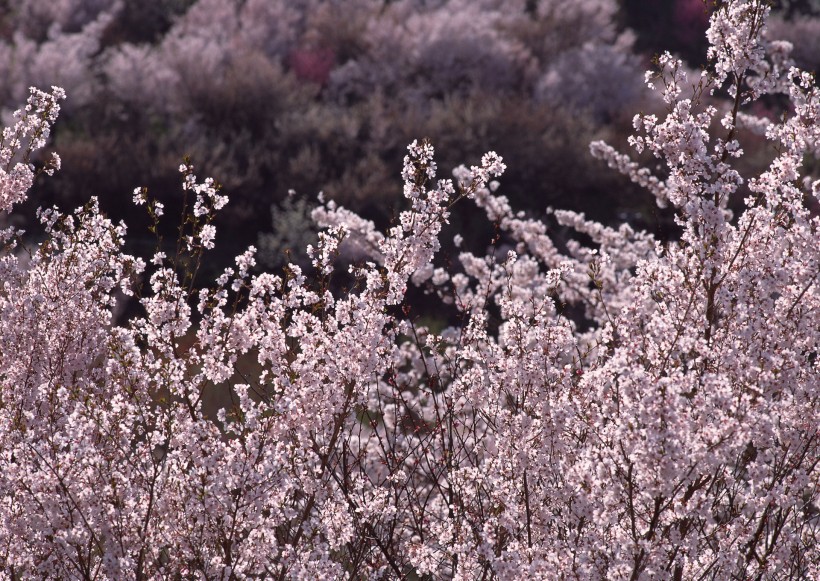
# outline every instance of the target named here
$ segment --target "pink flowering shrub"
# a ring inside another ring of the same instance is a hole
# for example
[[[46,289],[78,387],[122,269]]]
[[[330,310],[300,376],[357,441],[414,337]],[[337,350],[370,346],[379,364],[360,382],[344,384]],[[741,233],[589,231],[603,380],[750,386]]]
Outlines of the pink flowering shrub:
[[[281,275],[254,272],[255,250],[250,248],[210,286],[196,289],[196,273],[215,239],[214,216],[228,201],[211,179],[197,180],[189,163],[182,165],[185,216],[175,252],[157,251],[147,262],[121,252],[126,228],[102,217],[94,200],[73,214],[41,210],[47,240],[34,248],[16,246],[19,232],[4,231],[0,273],[0,568],[9,579],[314,579],[318,578],[807,579],[820,577],[820,362],[820,218],[807,209],[807,199],[820,197],[820,178],[800,173],[820,141],[820,93],[812,76],[791,66],[785,45],[765,40],[766,4],[758,0],[729,0],[713,13],[708,33],[712,66],[698,78],[688,78],[679,60],[665,54],[647,81],[661,92],[667,115],[636,115],[632,148],[652,153],[665,168],[657,177],[602,142],[591,150],[675,210],[679,236],[667,243],[630,227],[608,228],[571,211],[554,211],[555,220],[592,243],[556,247],[544,223],[517,214],[497,191],[504,164],[494,152],[440,180],[429,142],[410,144],[402,173],[406,208],[388,231],[330,201],[312,213],[322,230],[309,251],[311,270],[290,264]],[[31,186],[30,152],[43,145],[63,94],[57,89],[49,94],[36,91],[3,138],[0,208],[10,212]],[[497,226],[506,254],[461,252],[458,268],[439,259],[441,232],[459,206],[473,202]],[[757,176],[740,175],[739,115],[768,93],[787,97],[792,107],[782,121],[759,120],[775,151],[769,167]],[[411,284],[425,288],[453,313],[451,326],[426,328],[407,294]],[[122,326],[111,325],[115,296],[137,296],[143,312]],[[165,208],[139,187],[133,201],[146,207],[156,226]],[[345,243],[366,258],[337,273],[335,258]],[[212,415],[203,403],[216,390],[227,394],[231,402]],[[725,107],[704,102],[711,91],[730,95]],[[348,277],[349,291],[330,292],[335,277]],[[727,203],[740,194],[744,208],[733,215]]]

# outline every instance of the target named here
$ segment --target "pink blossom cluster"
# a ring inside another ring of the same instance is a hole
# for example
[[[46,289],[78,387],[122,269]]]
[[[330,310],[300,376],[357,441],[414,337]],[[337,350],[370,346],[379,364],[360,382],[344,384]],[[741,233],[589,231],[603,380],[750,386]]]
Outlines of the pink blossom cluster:
[[[762,0],[727,0],[710,17],[711,67],[695,80],[668,54],[650,77],[668,106],[665,117],[636,116],[632,147],[653,154],[663,170],[659,178],[608,146],[596,143],[591,150],[674,209],[680,236],[666,242],[628,226],[609,228],[571,211],[553,211],[555,220],[587,241],[556,245],[545,224],[515,212],[498,190],[504,163],[491,151],[476,166],[457,168],[452,179],[438,179],[433,147],[427,140],[410,144],[402,172],[406,208],[386,232],[330,201],[314,213],[323,233],[310,251],[312,270],[291,263],[281,275],[255,271],[255,248],[250,248],[210,286],[197,289],[195,274],[216,233],[211,218],[228,200],[211,180],[198,181],[189,163],[180,167],[187,208],[175,254],[156,252],[148,263],[122,252],[125,227],[101,216],[95,200],[71,215],[43,209],[44,243],[20,250],[7,236],[0,260],[0,571],[9,579],[664,579],[816,579],[820,572],[820,217],[807,206],[820,196],[820,179],[803,168],[820,143],[820,91],[813,76],[790,65],[784,48],[765,41],[766,5]],[[440,237],[454,211],[472,202],[495,224],[507,252],[459,253],[457,266],[441,263]],[[773,92],[792,104],[784,119],[764,124],[773,160],[759,176],[742,175],[739,115]],[[57,88],[50,94],[34,92],[14,128],[4,133],[3,168],[42,144],[62,96]],[[441,329],[425,326],[406,292],[419,284],[454,312],[453,324]],[[122,296],[136,296],[142,312],[120,327],[112,323],[113,304]],[[3,178],[4,210],[23,200],[30,181]],[[335,259],[344,242],[353,240],[365,258],[339,273]],[[232,403],[211,414],[203,402],[215,389],[228,392]],[[159,221],[163,209],[140,188],[133,195]],[[333,292],[333,276],[351,281],[348,292]],[[728,200],[744,195],[742,210],[730,212]],[[705,100],[709,92],[728,94],[729,101]]]
[[[51,126],[57,118],[60,109],[59,102],[66,95],[61,88],[53,87],[50,94],[32,88],[30,97],[25,109],[15,112],[14,117],[16,123],[11,127],[4,128],[0,142],[0,212],[8,212],[17,203],[25,199],[35,177],[34,167],[28,161],[32,152],[43,147],[49,138]],[[51,173],[60,167],[60,157],[53,153],[51,161],[44,169]]]

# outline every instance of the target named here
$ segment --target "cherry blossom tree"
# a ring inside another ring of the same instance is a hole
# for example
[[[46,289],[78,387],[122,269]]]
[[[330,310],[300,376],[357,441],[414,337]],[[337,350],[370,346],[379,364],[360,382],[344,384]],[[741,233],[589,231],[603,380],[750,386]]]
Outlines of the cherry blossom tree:
[[[440,180],[429,142],[410,144],[402,173],[406,208],[388,231],[329,201],[312,213],[321,228],[308,270],[291,263],[280,275],[256,272],[252,247],[209,286],[198,288],[197,272],[215,241],[214,215],[228,202],[212,179],[198,181],[189,162],[182,164],[184,213],[175,252],[158,251],[147,261],[122,253],[126,229],[101,215],[94,200],[72,214],[41,210],[45,241],[33,245],[12,227],[3,231],[0,269],[0,569],[10,579],[313,579],[318,578],[807,579],[820,577],[820,430],[820,255],[819,178],[801,171],[820,145],[820,95],[814,77],[791,66],[788,45],[766,37],[767,4],[759,0],[728,0],[713,11],[708,32],[710,68],[694,78],[668,53],[646,79],[667,104],[666,116],[636,115],[631,146],[663,164],[657,176],[603,142],[592,143],[592,153],[639,183],[675,212],[678,237],[665,242],[630,227],[608,228],[572,211],[553,211],[554,219],[587,241],[556,245],[545,224],[515,212],[498,190],[504,163],[494,152]],[[35,90],[3,137],[0,152],[0,211],[9,212],[25,198],[63,95],[56,87],[50,94]],[[457,267],[440,258],[440,237],[452,213],[475,203],[498,228],[497,251],[459,254]],[[772,143],[772,160],[761,174],[747,177],[737,169],[751,127]],[[424,326],[408,292],[412,284],[424,289],[452,314],[450,326],[439,330]],[[779,122],[752,117],[753,103],[772,94],[791,103]],[[143,310],[123,325],[113,325],[114,302],[133,295]],[[158,225],[165,208],[141,187],[132,195]],[[336,258],[347,245],[364,257],[342,272]],[[226,393],[230,403],[210,411],[204,401],[215,392]]]

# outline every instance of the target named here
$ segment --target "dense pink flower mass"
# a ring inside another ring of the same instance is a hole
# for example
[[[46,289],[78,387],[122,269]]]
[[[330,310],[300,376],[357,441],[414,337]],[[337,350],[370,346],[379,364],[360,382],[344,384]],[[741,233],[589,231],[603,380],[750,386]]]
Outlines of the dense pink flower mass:
[[[505,166],[494,152],[440,180],[429,142],[411,143],[402,173],[407,208],[387,232],[330,201],[313,213],[323,231],[310,252],[313,270],[291,264],[281,276],[256,272],[253,247],[209,287],[195,288],[195,273],[215,237],[214,214],[228,201],[211,179],[198,181],[190,164],[181,165],[187,212],[175,255],[158,252],[147,261],[122,253],[125,228],[100,215],[95,200],[70,215],[43,209],[44,242],[31,246],[11,227],[0,235],[0,570],[7,579],[727,579],[819,579],[820,568],[820,217],[808,209],[820,199],[820,177],[800,174],[804,164],[820,152],[820,95],[814,77],[791,66],[788,45],[766,37],[767,4],[760,0],[728,0],[712,13],[708,32],[711,68],[694,78],[668,53],[647,80],[667,104],[666,116],[636,115],[631,146],[658,158],[657,176],[602,142],[591,151],[676,210],[679,237],[665,243],[625,225],[613,230],[570,211],[554,211],[554,219],[591,243],[555,246],[544,223],[518,215],[497,191]],[[0,152],[0,210],[9,211],[25,198],[36,173],[29,157],[45,142],[64,95],[35,91],[3,137]],[[456,202],[479,206],[509,244],[507,253],[459,254],[457,265],[438,265],[439,238]],[[456,314],[457,325],[435,331],[422,325],[406,295],[409,284],[423,286]],[[740,126],[758,128],[774,146],[771,164],[758,176],[742,175]],[[112,310],[122,295],[137,295],[143,311],[124,326],[113,325]],[[761,97],[792,103],[778,123],[751,116]],[[342,274],[335,271],[342,244],[365,256]],[[229,393],[232,404],[212,414],[202,402],[215,389]],[[133,196],[158,221],[163,207],[139,188]],[[350,291],[334,292],[333,276],[348,276]],[[741,194],[744,206],[733,214],[728,202]]]

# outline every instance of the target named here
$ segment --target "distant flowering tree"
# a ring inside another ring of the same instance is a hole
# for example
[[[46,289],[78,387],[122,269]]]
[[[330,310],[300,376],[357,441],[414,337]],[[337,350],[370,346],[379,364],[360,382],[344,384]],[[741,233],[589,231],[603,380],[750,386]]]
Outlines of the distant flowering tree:
[[[807,199],[820,197],[820,180],[799,173],[820,142],[820,93],[812,76],[789,65],[787,46],[765,38],[767,4],[759,0],[728,0],[713,11],[709,31],[711,68],[689,80],[680,62],[666,54],[647,82],[660,88],[667,116],[636,115],[633,148],[651,152],[666,168],[659,178],[601,142],[592,151],[676,210],[679,238],[664,244],[625,225],[612,230],[573,212],[554,211],[555,219],[592,242],[556,248],[543,223],[519,216],[496,190],[505,165],[494,153],[438,182],[430,143],[411,143],[402,173],[407,208],[387,232],[330,201],[313,213],[322,230],[309,250],[311,273],[291,263],[281,276],[256,273],[253,247],[209,287],[196,289],[196,271],[214,240],[213,215],[228,202],[211,180],[197,181],[189,164],[181,166],[186,211],[175,253],[156,252],[148,263],[121,252],[125,228],[101,216],[94,201],[72,214],[42,210],[46,241],[32,248],[16,244],[22,233],[6,229],[0,262],[0,568],[8,579],[210,579],[423,578],[484,579],[820,579],[820,235],[820,218],[807,209]],[[14,126],[4,131],[0,159],[0,211],[23,201],[34,177],[31,154],[47,137],[63,93],[34,91]],[[460,253],[458,268],[438,266],[439,237],[456,203],[477,203],[513,249],[502,256]],[[764,128],[774,159],[760,176],[743,176],[738,170],[740,123]],[[422,326],[406,294],[410,284],[423,285],[453,312],[454,325],[437,332]],[[792,105],[780,123],[742,115],[765,94],[783,95]],[[144,311],[123,326],[111,325],[115,296],[136,294]],[[368,257],[341,274],[334,269],[340,244],[351,244]],[[159,222],[164,209],[140,187],[133,196]],[[232,403],[212,414],[203,403],[217,389],[227,393]],[[731,100],[719,111],[706,96],[725,90]],[[350,291],[331,293],[333,277],[347,277]],[[734,216],[726,204],[742,195],[744,208]]]
[[[440,161],[452,166],[494,147],[523,170],[507,176],[530,210],[582,202],[590,190],[609,191],[606,185],[618,178],[584,154],[587,143],[605,126],[626,136],[632,110],[655,111],[659,102],[642,100],[641,59],[632,53],[633,34],[620,28],[617,0],[558,1],[494,0],[151,0],[18,0],[0,13],[0,114],[10,113],[26,98],[29,86],[62,86],[70,96],[54,141],[65,152],[66,172],[30,193],[35,202],[73,206],[86,199],[87,184],[93,183],[103,208],[117,218],[128,215],[117,194],[140,180],[161,196],[175,180],[174,170],[183,151],[225,182],[233,201],[221,218],[243,223],[240,235],[220,242],[215,258],[221,265],[270,228],[269,206],[283,203],[290,188],[303,195],[323,190],[329,198],[386,223],[402,199],[393,175],[401,163],[404,146],[415,137],[427,134],[446,155]],[[628,208],[638,189],[617,203]],[[35,221],[29,212],[20,211],[16,220]],[[608,95],[602,87],[619,87]]]

